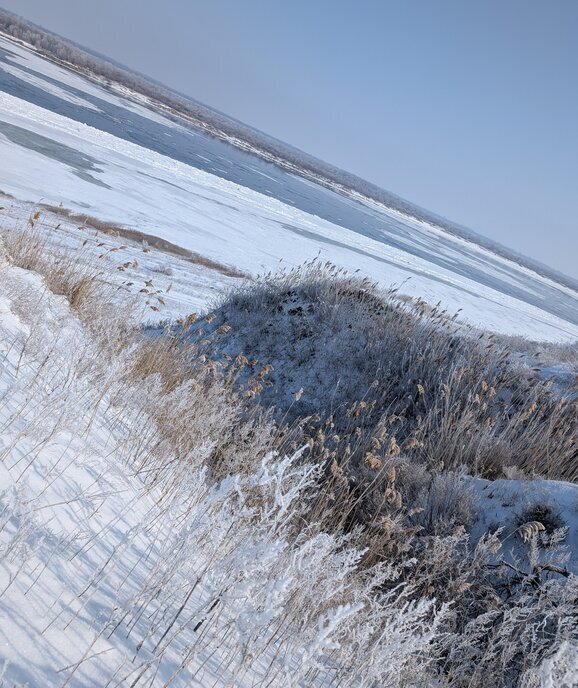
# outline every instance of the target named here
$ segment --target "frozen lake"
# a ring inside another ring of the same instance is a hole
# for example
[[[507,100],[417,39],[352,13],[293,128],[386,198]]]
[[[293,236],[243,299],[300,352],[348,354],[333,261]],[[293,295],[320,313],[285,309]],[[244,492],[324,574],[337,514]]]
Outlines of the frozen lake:
[[[10,41],[0,38],[0,189],[24,200],[51,202],[156,234],[185,247],[252,273],[276,268],[280,262],[290,267],[317,256],[363,273],[385,285],[404,283],[401,291],[461,312],[471,322],[500,331],[523,334],[529,337],[568,340],[578,338],[578,302],[575,291],[433,225],[408,216],[375,202],[358,200],[308,181],[188,125],[179,124],[121,94],[104,89]]]

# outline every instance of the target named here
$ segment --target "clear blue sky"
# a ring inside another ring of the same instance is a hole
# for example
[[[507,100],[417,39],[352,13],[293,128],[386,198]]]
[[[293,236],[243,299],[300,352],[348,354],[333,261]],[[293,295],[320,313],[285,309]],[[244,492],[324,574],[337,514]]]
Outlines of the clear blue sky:
[[[360,175],[412,201],[577,277],[578,251],[578,0],[162,0],[0,0],[0,5],[120,61],[241,120],[317,156]]]

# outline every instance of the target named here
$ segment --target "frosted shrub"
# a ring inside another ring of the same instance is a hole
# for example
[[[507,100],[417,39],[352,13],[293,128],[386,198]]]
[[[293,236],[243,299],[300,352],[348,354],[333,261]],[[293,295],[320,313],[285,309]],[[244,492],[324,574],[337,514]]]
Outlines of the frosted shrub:
[[[578,684],[578,641],[563,641],[552,655],[545,658],[540,665],[529,670],[524,674],[522,681],[527,688],[571,688]]]
[[[519,595],[493,611],[479,616],[467,624],[461,637],[451,650],[449,657],[450,672],[445,683],[452,686],[487,686],[490,679],[500,686],[531,686],[564,685],[563,680],[575,679],[578,666],[575,662],[578,643],[578,619],[576,613],[576,603],[578,591],[578,577],[570,576],[566,581],[550,580],[536,587],[528,578],[527,586]]]
[[[281,673],[284,685],[307,685],[315,679],[367,686],[383,681],[400,686],[427,674],[430,662],[429,650],[447,610],[436,610],[433,600],[412,601],[409,589],[398,583],[399,572],[383,563],[357,576],[357,568],[363,553],[354,546],[355,536],[330,536],[311,527],[294,538],[291,533],[296,504],[307,498],[319,474],[316,467],[298,464],[299,455],[281,459],[269,455],[254,476],[228,478],[201,498],[199,494],[200,475],[191,484],[185,481],[175,501],[187,516],[179,517],[182,526],[166,544],[157,567],[143,589],[153,608],[164,609],[167,621],[149,629],[141,628],[145,641],[138,646],[156,656],[142,663],[142,681],[155,661],[161,661],[163,651],[182,636],[189,637],[191,627],[198,628],[198,647],[187,644],[182,653],[192,661],[210,637],[221,644],[222,672],[230,672],[239,681],[266,669],[263,681]],[[396,583],[388,593],[378,592],[387,581]]]
[[[490,335],[480,334],[459,324],[446,313],[419,301],[400,300],[394,290],[383,293],[367,280],[352,277],[335,268],[314,263],[304,269],[264,277],[261,281],[229,295],[209,318],[188,327],[187,342],[209,341],[207,354],[216,365],[227,365],[241,357],[246,362],[235,378],[238,389],[251,389],[262,405],[275,407],[277,418],[288,423],[319,417],[317,426],[326,436],[325,446],[349,455],[356,472],[370,450],[381,460],[398,447],[435,469],[467,468],[468,472],[494,478],[502,474],[504,467],[515,466],[553,478],[573,480],[576,476],[576,405],[568,398],[561,398],[549,382],[541,380],[530,367],[511,361],[511,354]]]

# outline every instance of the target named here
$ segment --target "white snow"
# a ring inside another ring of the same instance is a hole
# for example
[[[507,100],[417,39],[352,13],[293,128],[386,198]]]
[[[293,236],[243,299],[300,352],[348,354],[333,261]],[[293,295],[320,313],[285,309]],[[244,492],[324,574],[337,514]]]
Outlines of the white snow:
[[[504,544],[502,553],[507,553],[510,559],[517,558],[525,561],[528,545],[523,543],[518,531],[519,525],[532,520],[539,520],[540,516],[531,519],[531,514],[549,514],[552,525],[568,530],[562,541],[568,548],[568,569],[578,575],[578,485],[552,480],[511,480],[501,479],[492,481],[472,478],[466,478],[471,484],[476,496],[475,502],[477,513],[476,523],[471,533],[474,541],[488,531],[494,532],[498,529],[502,530],[500,537]],[[548,559],[548,547],[542,551],[543,559]]]
[[[265,573],[264,559],[281,553],[283,543],[270,543],[262,532],[255,543],[241,527],[237,549],[216,551],[240,514],[231,512],[226,500],[234,500],[242,485],[234,478],[211,490],[204,473],[182,464],[172,478],[183,487],[183,498],[167,508],[158,489],[146,490],[133,465],[151,428],[145,416],[115,411],[99,398],[121,371],[98,366],[98,353],[86,332],[70,311],[65,299],[49,293],[39,277],[11,266],[0,256],[0,449],[0,680],[3,686],[74,686],[78,688],[130,685],[140,676],[144,685],[194,686],[236,686],[230,663],[221,664],[222,657],[232,646],[224,640],[225,620],[217,644],[210,633],[196,633],[195,626],[210,615],[210,605],[227,576],[229,607],[249,608],[250,584],[261,585],[249,572],[252,566]],[[293,584],[288,575],[284,592],[281,579],[271,590],[272,603],[277,598],[280,612]],[[170,619],[177,620],[187,584],[192,587],[182,621],[171,630]],[[274,483],[277,469],[264,465],[264,473],[253,480]],[[287,508],[294,496],[279,483],[280,506]],[[256,619],[247,614],[247,639],[254,632]],[[282,480],[296,474],[285,461]],[[243,570],[231,569],[236,557]],[[162,649],[154,654],[151,648],[156,642]],[[287,685],[282,677],[272,685]]]

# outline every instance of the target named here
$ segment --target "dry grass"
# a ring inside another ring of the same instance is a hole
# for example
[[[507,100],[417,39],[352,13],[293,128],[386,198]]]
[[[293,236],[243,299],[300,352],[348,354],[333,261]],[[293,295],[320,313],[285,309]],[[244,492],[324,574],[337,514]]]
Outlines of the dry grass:
[[[569,364],[573,369],[576,375],[578,375],[578,341],[563,343],[542,342],[530,340],[524,337],[518,336],[496,335],[497,339],[501,345],[513,351],[531,356],[538,362],[542,364]]]
[[[277,418],[289,423],[305,421],[322,454],[344,456],[354,476],[366,474],[399,453],[436,470],[464,470],[483,477],[496,478],[515,467],[529,474],[574,481],[578,478],[576,404],[572,397],[562,397],[553,384],[544,380],[530,367],[512,359],[511,351],[492,335],[478,335],[456,323],[448,314],[419,302],[400,302],[395,292],[382,293],[370,282],[351,277],[333,268],[314,265],[305,270],[270,276],[229,296],[208,321],[189,327],[188,341],[210,341],[208,352],[214,363],[222,365],[242,356],[246,363],[237,388],[252,389],[263,406],[275,406]],[[374,454],[373,463],[366,458]]]
[[[41,207],[56,215],[62,216],[85,227],[90,227],[104,234],[121,237],[141,246],[147,246],[182,259],[192,264],[199,265],[218,272],[226,276],[236,278],[248,278],[247,274],[231,266],[226,265],[190,250],[177,245],[160,237],[114,223],[106,222],[89,215],[76,213],[61,206],[54,206],[41,203]]]
[[[42,274],[46,281],[47,286],[53,293],[64,295],[69,301],[75,310],[80,310],[83,304],[96,296],[95,291],[103,274],[94,263],[83,260],[79,261],[69,252],[50,249],[46,230],[39,226],[42,214],[38,211],[29,218],[27,231],[23,232],[15,230],[4,233],[3,242],[9,257],[12,262],[22,268]]]

